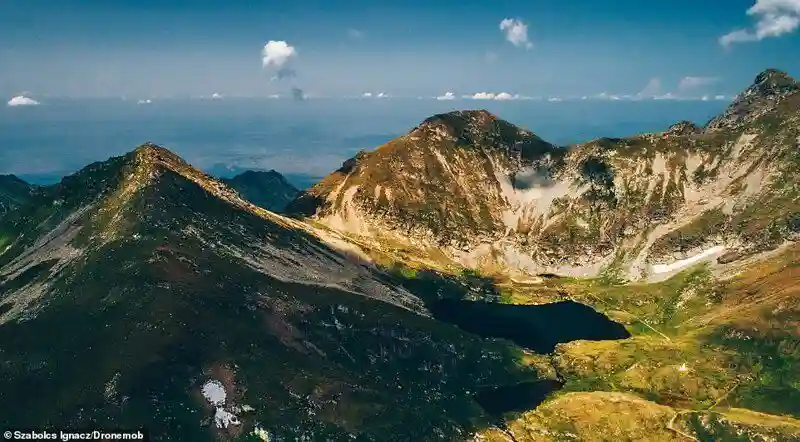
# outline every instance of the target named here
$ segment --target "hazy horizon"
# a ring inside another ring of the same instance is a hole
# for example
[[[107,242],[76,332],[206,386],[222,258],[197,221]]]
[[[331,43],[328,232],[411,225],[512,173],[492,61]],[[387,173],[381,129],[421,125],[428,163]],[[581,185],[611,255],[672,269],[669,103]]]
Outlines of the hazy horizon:
[[[438,113],[467,108],[483,108],[556,144],[566,145],[601,137],[621,137],[666,130],[671,124],[687,119],[701,125],[728,106],[728,101],[568,101],[553,103],[545,101],[439,100],[311,100],[300,102],[284,100],[166,100],[140,105],[119,100],[60,100],[44,106],[0,107],[0,173],[17,175],[36,183],[50,183],[91,163],[124,153],[149,140],[174,151],[199,168],[218,174],[227,170],[275,169],[302,187],[331,172],[360,150],[369,150],[406,133],[428,117]]]

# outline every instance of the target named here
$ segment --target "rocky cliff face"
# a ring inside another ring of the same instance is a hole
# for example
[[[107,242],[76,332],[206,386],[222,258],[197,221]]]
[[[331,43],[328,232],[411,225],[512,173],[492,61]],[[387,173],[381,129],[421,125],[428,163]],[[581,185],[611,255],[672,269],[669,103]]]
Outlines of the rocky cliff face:
[[[342,168],[302,195],[289,207],[335,229],[379,242],[390,240],[440,249],[449,257],[469,267],[499,267],[529,274],[548,272],[586,276],[608,272],[631,278],[665,275],[699,259],[719,257],[723,263],[776,247],[800,231],[800,195],[792,178],[800,165],[797,146],[800,135],[800,87],[790,76],[770,69],[758,76],[754,84],[704,129],[683,121],[663,132],[618,139],[604,138],[569,147],[557,147],[484,111],[461,111],[430,118],[403,137],[347,161]]]

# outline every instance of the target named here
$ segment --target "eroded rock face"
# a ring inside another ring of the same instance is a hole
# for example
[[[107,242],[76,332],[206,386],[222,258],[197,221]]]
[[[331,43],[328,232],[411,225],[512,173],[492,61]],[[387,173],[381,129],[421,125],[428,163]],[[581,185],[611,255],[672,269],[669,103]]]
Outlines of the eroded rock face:
[[[702,128],[683,120],[664,132],[619,139],[602,138],[570,147],[557,147],[484,111],[458,111],[429,118],[404,136],[370,152],[363,152],[291,203],[289,211],[310,216],[332,228],[382,243],[395,242],[442,250],[446,256],[470,267],[493,266],[526,273],[552,272],[590,277],[613,268],[630,278],[639,278],[679,261],[694,262],[693,257],[714,258],[707,250],[739,251],[741,256],[772,248],[796,234],[799,209],[791,177],[798,167],[800,88],[788,75],[770,69],[761,75],[723,114]]]

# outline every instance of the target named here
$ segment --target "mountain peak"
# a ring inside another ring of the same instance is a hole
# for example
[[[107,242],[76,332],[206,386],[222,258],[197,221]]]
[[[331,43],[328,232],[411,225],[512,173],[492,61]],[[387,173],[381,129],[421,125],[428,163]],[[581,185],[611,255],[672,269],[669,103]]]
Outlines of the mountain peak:
[[[737,97],[725,112],[712,120],[706,125],[706,130],[712,131],[726,128],[731,129],[754,120],[775,107],[778,102],[791,95],[800,91],[800,84],[785,72],[774,69],[768,69],[757,75],[752,85]]]
[[[435,131],[439,128],[443,128],[450,136],[459,137],[464,131],[486,131],[491,127],[491,123],[499,119],[486,110],[481,109],[479,110],[458,110],[434,115],[426,119],[419,125],[418,129],[426,129]]]
[[[136,148],[133,152],[137,159],[146,163],[159,164],[172,168],[183,168],[189,166],[181,157],[169,150],[163,147],[148,141]]]
[[[439,143],[446,140],[458,147],[481,148],[504,151],[514,157],[526,160],[534,160],[554,149],[553,145],[543,140],[530,131],[518,127],[492,114],[483,108],[475,110],[459,110],[434,115],[426,119],[407,135],[412,140],[423,140],[434,143]]]
[[[497,120],[497,117],[492,114],[487,110],[483,109],[468,109],[464,110],[457,110],[434,115],[424,120],[423,124],[436,122],[439,121],[443,121],[462,120],[468,122],[476,122],[474,123],[487,122]]]
[[[775,69],[767,69],[758,75],[754,81],[753,85],[747,90],[753,90],[769,94],[774,94],[794,91],[800,89],[800,84],[785,72]]]

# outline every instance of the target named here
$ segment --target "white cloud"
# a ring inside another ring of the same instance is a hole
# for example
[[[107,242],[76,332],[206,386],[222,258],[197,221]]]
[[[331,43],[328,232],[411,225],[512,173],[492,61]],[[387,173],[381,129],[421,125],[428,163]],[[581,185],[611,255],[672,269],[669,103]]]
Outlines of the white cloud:
[[[694,89],[711,85],[717,83],[720,79],[716,77],[702,77],[688,76],[683,78],[682,78],[678,85],[678,90],[683,91]]]
[[[297,52],[295,48],[289,45],[284,41],[274,41],[270,40],[262,49],[262,63],[263,67],[272,67],[280,70],[292,58],[297,57]]]
[[[518,100],[531,99],[531,97],[527,97],[516,94],[512,94],[505,92],[496,93],[488,92],[479,92],[472,95],[465,95],[461,98],[476,100],[498,100],[502,101],[507,100]]]
[[[584,96],[580,97],[580,100],[593,100],[616,101],[621,101],[626,100],[633,101],[640,100],[645,97],[641,93],[636,95],[624,94],[610,94],[607,92],[602,92],[596,95],[588,96]]]
[[[212,99],[221,99],[225,97],[222,94],[214,92],[211,96]]]
[[[662,90],[662,84],[660,78],[651,78],[647,84],[644,88],[638,95],[644,97],[653,97],[661,94]]]
[[[364,32],[360,30],[352,28],[349,28],[347,32],[348,37],[352,38],[353,39],[359,39],[364,37]]]
[[[748,15],[757,19],[754,29],[743,29],[735,30],[719,38],[719,43],[726,47],[736,43],[760,41],[770,37],[778,37],[796,31],[800,26],[800,0],[756,0],[756,4],[746,11]]]
[[[141,99],[137,101],[137,104],[150,104],[153,102],[149,99]]]
[[[495,95],[494,93],[484,92],[479,92],[467,97],[468,98],[476,100],[490,100],[495,99]]]
[[[444,95],[436,97],[437,100],[453,100],[456,98],[454,94],[451,92],[446,92]]]
[[[528,32],[528,25],[521,21],[522,20],[506,18],[500,22],[499,28],[505,35],[507,41],[518,47],[522,47],[529,49],[533,47],[533,44],[529,41]]]
[[[680,99],[679,97],[674,94],[670,92],[666,92],[668,93],[653,96],[652,98],[656,100],[675,100]]]
[[[593,98],[600,100],[620,100],[624,98],[631,98],[628,96],[622,96],[606,93],[608,92],[602,92],[602,93],[595,95]]]
[[[557,97],[552,97],[548,99],[548,102],[559,102],[564,101],[561,98]]]
[[[727,99],[727,97],[723,95],[718,95],[714,97],[715,100],[722,101]]]
[[[39,102],[31,98],[21,95],[20,96],[16,96],[10,99],[7,103],[8,106],[28,106],[41,104]]]
[[[375,99],[389,98],[389,95],[383,92],[374,93],[372,92],[366,92],[361,95],[362,98],[377,98]]]

